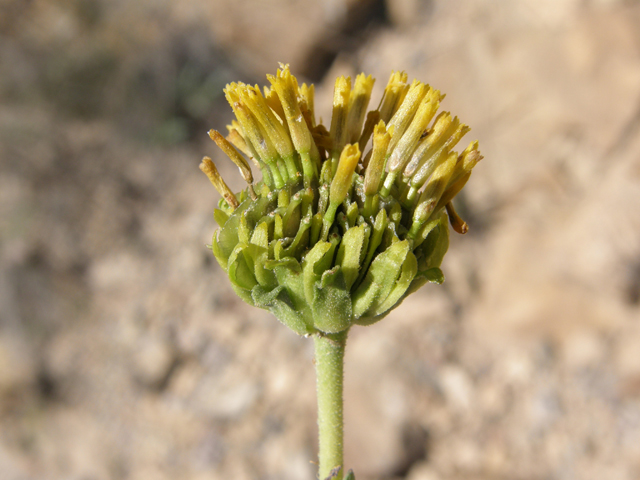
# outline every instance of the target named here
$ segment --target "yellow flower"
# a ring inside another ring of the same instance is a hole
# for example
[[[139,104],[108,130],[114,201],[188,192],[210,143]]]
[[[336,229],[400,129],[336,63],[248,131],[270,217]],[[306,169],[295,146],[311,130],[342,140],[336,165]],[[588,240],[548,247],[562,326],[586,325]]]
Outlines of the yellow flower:
[[[360,73],[352,87],[350,77],[339,77],[335,84],[332,117],[329,129],[315,121],[313,84],[300,86],[287,65],[282,65],[275,76],[266,76],[272,86],[261,88],[239,83],[228,84],[224,92],[237,118],[229,127],[227,138],[215,130],[208,134],[237,166],[249,187],[238,194],[231,193],[210,158],[205,157],[200,167],[223,197],[213,215],[220,228],[214,235],[211,248],[239,296],[249,304],[270,310],[276,317],[299,334],[344,332],[353,324],[368,325],[381,319],[408,295],[427,282],[441,283],[444,278],[439,266],[448,247],[448,222],[458,233],[466,233],[468,226],[456,213],[451,201],[467,182],[481,155],[474,141],[459,155],[453,148],[470,129],[447,111],[436,115],[444,94],[417,80],[408,85],[405,72],[392,72],[378,107],[366,113],[375,79]],[[250,165],[244,155],[261,170],[262,180],[255,184]]]

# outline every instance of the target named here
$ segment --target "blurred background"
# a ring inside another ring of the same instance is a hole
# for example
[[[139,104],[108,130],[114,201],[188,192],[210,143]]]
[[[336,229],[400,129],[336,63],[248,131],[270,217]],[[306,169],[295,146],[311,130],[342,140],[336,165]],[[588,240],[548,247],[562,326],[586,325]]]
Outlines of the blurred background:
[[[263,84],[281,60],[302,80],[317,83],[317,109],[327,122],[335,75],[367,72],[377,78],[372,104],[376,105],[391,70],[401,70],[448,93],[442,105],[473,127],[466,140],[479,139],[484,157],[457,203],[471,230],[465,237],[455,235],[444,263],[445,285],[424,287],[377,326],[352,330],[346,364],[346,462],[360,480],[486,480],[583,479],[632,480],[640,477],[640,2],[611,0],[431,0],[241,0],[0,0],[0,480],[310,479],[315,477],[316,433],[312,342],[295,336],[264,311],[249,308],[233,295],[228,281],[205,246],[216,228],[211,212],[219,197],[197,166],[203,155],[212,155],[236,190],[243,185],[236,169],[221,157],[205,133],[210,127],[223,130],[232,117],[221,90],[231,80]]]

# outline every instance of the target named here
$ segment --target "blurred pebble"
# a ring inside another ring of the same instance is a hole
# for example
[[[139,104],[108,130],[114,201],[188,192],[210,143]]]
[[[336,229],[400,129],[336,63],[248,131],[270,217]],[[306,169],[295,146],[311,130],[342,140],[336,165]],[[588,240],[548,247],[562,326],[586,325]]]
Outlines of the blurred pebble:
[[[28,346],[19,336],[7,333],[0,335],[0,395],[15,392],[15,391],[29,386],[35,384],[38,372],[33,355]]]
[[[443,366],[440,376],[440,382],[447,401],[452,406],[461,410],[467,410],[470,408],[473,388],[470,378],[462,368],[452,365]]]
[[[478,400],[479,406],[485,414],[491,417],[498,417],[506,413],[509,397],[502,385],[492,382],[482,386],[484,387],[478,393]]]
[[[514,353],[507,358],[504,363],[504,374],[506,378],[511,383],[522,384],[530,381],[533,371],[533,367],[530,358],[527,357],[525,353]]]
[[[240,377],[225,382],[212,378],[206,378],[201,382],[196,391],[193,399],[197,410],[213,418],[220,419],[231,419],[240,417],[246,410],[252,406],[258,395],[258,388],[257,384],[247,378]]]
[[[605,354],[605,343],[596,333],[585,331],[565,337],[562,347],[562,358],[567,367],[577,369],[596,366],[603,361]]]
[[[433,469],[427,461],[423,461],[415,464],[409,472],[407,476],[407,480],[441,480],[442,477]]]
[[[615,348],[615,361],[621,376],[626,377],[633,377],[640,376],[640,333],[636,333],[634,334],[626,335],[619,338]]]
[[[135,377],[146,386],[154,388],[161,386],[168,376],[176,360],[176,353],[168,341],[157,337],[149,336],[140,340],[138,350],[134,353],[133,362]]]
[[[427,13],[431,2],[420,0],[386,0],[385,3],[389,19],[393,24],[395,26],[405,28],[418,24],[423,20]]]

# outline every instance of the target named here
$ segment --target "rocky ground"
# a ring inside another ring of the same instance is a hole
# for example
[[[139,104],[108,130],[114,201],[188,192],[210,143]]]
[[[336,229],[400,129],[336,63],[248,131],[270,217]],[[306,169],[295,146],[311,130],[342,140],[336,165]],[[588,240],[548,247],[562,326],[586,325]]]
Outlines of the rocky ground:
[[[311,342],[288,331],[267,313],[249,308],[233,295],[227,280],[205,246],[215,228],[211,213],[218,196],[197,168],[201,155],[219,155],[204,134],[209,127],[222,129],[231,116],[220,93],[227,80],[259,82],[282,61],[291,62],[293,72],[317,83],[317,106],[327,120],[335,75],[364,71],[378,78],[373,98],[378,98],[391,69],[400,69],[448,93],[443,105],[471,126],[484,155],[458,207],[471,226],[469,235],[454,238],[443,267],[447,280],[443,286],[426,286],[380,324],[352,331],[346,365],[346,458],[360,480],[487,480],[582,479],[632,480],[640,477],[640,29],[640,3],[610,0],[426,1],[412,0],[238,1],[0,0],[0,480],[312,479],[315,473],[315,398]],[[241,186],[237,171],[228,164],[223,174]]]

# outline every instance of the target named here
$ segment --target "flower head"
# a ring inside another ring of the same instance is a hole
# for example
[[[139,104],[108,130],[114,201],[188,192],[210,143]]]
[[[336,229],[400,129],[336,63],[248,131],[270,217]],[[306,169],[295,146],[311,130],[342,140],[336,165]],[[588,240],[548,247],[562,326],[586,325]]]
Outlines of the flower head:
[[[406,73],[393,72],[377,109],[367,112],[374,81],[371,76],[358,75],[353,86],[350,78],[340,77],[335,82],[332,118],[329,129],[315,121],[313,84],[300,86],[287,65],[282,65],[275,76],[269,75],[270,88],[230,83],[224,92],[238,120],[229,125],[227,138],[215,130],[208,134],[237,166],[249,187],[235,195],[221,178],[211,158],[205,157],[200,167],[223,197],[213,215],[220,228],[214,235],[211,248],[222,268],[226,271],[237,294],[247,303],[270,310],[279,320],[301,335],[342,332],[353,325],[369,325],[383,318],[408,295],[427,282],[442,283],[444,276],[439,268],[449,243],[448,223],[459,233],[466,233],[467,225],[456,213],[451,202],[467,182],[476,163],[482,158],[474,141],[460,155],[452,149],[470,129],[447,112],[436,114],[444,94],[417,80],[408,85]],[[261,171],[262,181],[255,182],[247,157]]]

